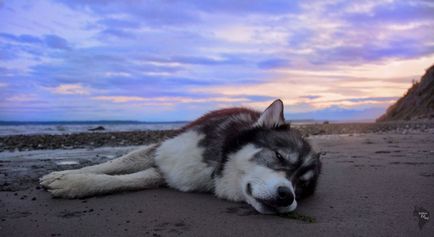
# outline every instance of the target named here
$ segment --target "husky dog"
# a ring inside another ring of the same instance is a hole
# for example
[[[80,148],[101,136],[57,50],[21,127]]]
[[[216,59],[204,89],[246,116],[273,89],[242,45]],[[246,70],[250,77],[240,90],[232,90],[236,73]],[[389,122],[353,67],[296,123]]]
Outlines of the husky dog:
[[[260,213],[266,214],[291,212],[298,206],[296,201],[312,194],[316,186],[321,167],[319,156],[297,130],[292,129],[285,121],[283,113],[283,104],[281,100],[276,100],[262,113],[244,108],[230,108],[211,112],[182,128],[177,135],[160,143],[144,147],[119,158],[100,164],[79,169],[54,172],[44,176],[40,180],[42,185],[55,197],[76,198],[124,190],[136,190],[156,187],[166,184],[170,187],[185,192],[195,191],[204,192],[213,192],[217,197],[233,201],[245,201]]]

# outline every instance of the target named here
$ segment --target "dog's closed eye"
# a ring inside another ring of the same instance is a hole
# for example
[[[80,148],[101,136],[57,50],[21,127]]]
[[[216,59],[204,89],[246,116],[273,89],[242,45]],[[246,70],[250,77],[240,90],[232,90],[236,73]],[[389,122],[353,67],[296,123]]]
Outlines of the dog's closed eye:
[[[284,157],[277,151],[275,151],[275,155],[279,162],[284,163],[286,161]]]

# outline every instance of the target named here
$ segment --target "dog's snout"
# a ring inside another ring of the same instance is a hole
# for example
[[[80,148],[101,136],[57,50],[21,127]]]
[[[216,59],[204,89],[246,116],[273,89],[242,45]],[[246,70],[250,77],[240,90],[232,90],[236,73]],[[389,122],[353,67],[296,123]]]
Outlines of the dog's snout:
[[[287,206],[291,204],[294,200],[294,196],[290,188],[289,188],[285,186],[279,186],[277,190],[277,202],[278,206]]]

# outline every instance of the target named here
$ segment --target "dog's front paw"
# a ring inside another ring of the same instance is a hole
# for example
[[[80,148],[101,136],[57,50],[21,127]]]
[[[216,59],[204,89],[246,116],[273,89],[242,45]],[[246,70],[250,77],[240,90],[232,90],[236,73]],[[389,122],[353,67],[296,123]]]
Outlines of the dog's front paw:
[[[48,186],[56,180],[57,180],[63,176],[67,174],[77,173],[76,171],[72,170],[66,170],[62,171],[58,171],[52,172],[44,176],[39,179],[40,183],[40,185],[44,187],[44,188],[48,188]]]
[[[56,177],[54,180],[46,185],[47,190],[55,197],[66,198],[79,198],[92,195],[93,190],[89,188],[88,178],[86,174],[70,174],[66,173]]]

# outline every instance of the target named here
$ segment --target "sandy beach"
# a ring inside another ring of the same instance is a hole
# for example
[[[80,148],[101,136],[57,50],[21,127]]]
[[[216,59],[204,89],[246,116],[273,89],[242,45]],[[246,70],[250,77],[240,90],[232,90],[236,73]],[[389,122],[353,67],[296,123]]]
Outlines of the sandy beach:
[[[137,237],[257,237],[378,237],[434,237],[434,0],[400,0],[231,1],[226,0],[210,1],[188,0],[181,1],[49,0],[26,1],[0,0],[0,108],[0,237]],[[220,199],[215,196],[235,200],[244,200],[248,203]],[[182,192],[168,187],[198,192]]]
[[[434,130],[432,124],[414,124],[342,126],[339,130],[334,124],[321,125],[314,128],[300,128],[309,138],[322,155],[323,171],[316,194],[301,203],[296,213],[313,219],[313,223],[304,220],[258,214],[246,204],[224,201],[205,193],[184,193],[165,188],[132,192],[128,192],[77,200],[54,199],[38,186],[37,179],[42,175],[55,170],[76,168],[102,162],[119,156],[137,147],[138,143],[131,143],[120,135],[115,135],[112,143],[104,143],[97,139],[90,141],[83,139],[74,145],[67,145],[72,141],[59,137],[39,137],[31,136],[23,138],[2,137],[0,157],[0,232],[2,236],[432,236],[434,225],[432,218],[420,228],[418,216],[414,214],[415,208],[422,208],[434,214]],[[164,133],[157,139],[147,139],[145,134],[136,134],[143,143],[164,138]],[[113,134],[87,135],[113,138]],[[64,143],[43,141],[63,139]],[[41,146],[28,142],[36,139]],[[120,146],[118,141],[125,140]]]

